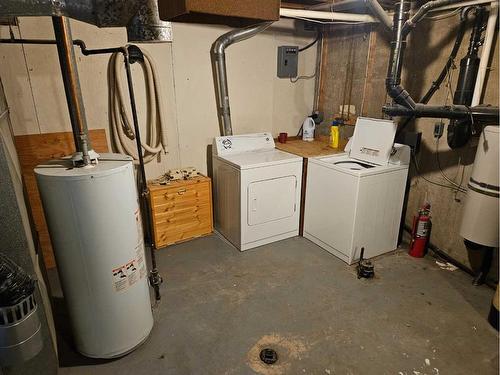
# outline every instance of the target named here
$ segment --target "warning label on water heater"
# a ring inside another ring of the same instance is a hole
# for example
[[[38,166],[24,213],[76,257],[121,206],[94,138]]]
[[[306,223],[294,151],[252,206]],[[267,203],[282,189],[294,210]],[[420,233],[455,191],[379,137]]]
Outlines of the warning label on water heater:
[[[146,276],[146,267],[144,259],[144,254],[143,250],[142,245],[136,248],[136,258],[130,261],[124,265],[116,268],[112,270],[114,290],[117,292],[122,291],[131,286]]]
[[[137,246],[136,249],[136,256],[137,264],[139,271],[139,277],[142,279],[146,274],[146,266],[144,260],[144,255],[142,243],[141,241]]]
[[[113,285],[116,292],[122,291],[138,282],[141,279],[145,277],[147,272],[144,257],[144,251],[143,238],[142,223],[141,223],[139,210],[136,210],[135,214],[135,218],[137,226],[137,236],[138,234],[137,244],[135,248],[135,257],[125,264],[112,270],[113,280]]]
[[[134,260],[130,262],[125,266],[127,271],[128,284],[131,286],[132,285],[139,280],[139,270],[137,264],[137,260],[134,259]]]
[[[113,282],[115,291],[120,291],[126,289],[129,283],[128,282],[127,270],[125,266],[121,266],[112,270],[113,278]]]

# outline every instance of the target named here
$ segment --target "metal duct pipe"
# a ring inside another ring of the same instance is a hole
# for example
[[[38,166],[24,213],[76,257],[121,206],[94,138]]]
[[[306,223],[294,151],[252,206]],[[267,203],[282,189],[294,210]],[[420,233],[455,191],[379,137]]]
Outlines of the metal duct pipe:
[[[212,55],[212,60],[214,67],[214,78],[216,89],[216,96],[218,108],[218,115],[221,127],[221,135],[233,135],[231,120],[228,88],[227,79],[227,72],[225,54],[226,48],[235,43],[237,43],[252,37],[268,28],[273,22],[267,22],[261,24],[255,25],[240,29],[233,30],[220,36],[213,44]]]
[[[411,109],[415,107],[415,102],[410,95],[401,85],[401,76],[404,53],[406,46],[406,39],[402,34],[403,27],[409,17],[410,1],[406,0],[401,0],[396,6],[393,22],[393,37],[391,43],[391,50],[387,76],[386,81],[386,90],[390,97],[398,104]]]
[[[171,41],[171,35],[169,23],[161,21],[158,14],[157,0],[144,0],[140,1],[128,0],[36,0],[1,0],[0,5],[0,14],[4,17],[39,16],[64,16],[100,27],[127,27],[129,41],[139,42],[158,41]]]
[[[171,26],[171,22],[162,21],[159,17],[157,0],[145,0],[127,25],[127,34],[129,42],[135,42],[139,43],[144,42],[168,42],[172,40]]]
[[[366,3],[370,9],[373,13],[388,30],[392,30],[393,26],[393,22],[391,18],[383,8],[377,0],[366,0]]]
[[[137,11],[140,3],[136,1],[128,0],[102,0],[98,1],[94,0],[60,0],[56,1],[52,0],[38,0],[34,1],[18,0],[2,0],[0,3],[0,13],[3,16],[64,16],[75,19],[101,27],[105,27],[126,26],[130,20]]]
[[[89,150],[91,150],[91,145],[89,139],[84,106],[81,91],[73,45],[69,20],[64,17],[56,16],[52,18],[61,71],[65,90],[67,103],[77,152],[82,152],[83,164],[87,166],[91,162],[89,154]]]

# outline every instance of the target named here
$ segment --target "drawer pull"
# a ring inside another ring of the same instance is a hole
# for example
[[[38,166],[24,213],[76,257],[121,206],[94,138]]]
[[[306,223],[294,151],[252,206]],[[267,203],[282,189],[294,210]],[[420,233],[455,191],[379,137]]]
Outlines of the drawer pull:
[[[177,194],[182,195],[186,192],[186,188],[185,188],[178,190]]]

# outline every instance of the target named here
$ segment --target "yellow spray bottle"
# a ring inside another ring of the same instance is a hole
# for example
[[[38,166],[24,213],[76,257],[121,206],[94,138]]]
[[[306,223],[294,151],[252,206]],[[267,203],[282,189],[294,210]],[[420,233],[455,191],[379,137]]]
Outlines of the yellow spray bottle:
[[[338,148],[339,146],[339,135],[340,137],[339,130],[339,122],[335,120],[332,123],[330,133],[330,146],[333,148]]]

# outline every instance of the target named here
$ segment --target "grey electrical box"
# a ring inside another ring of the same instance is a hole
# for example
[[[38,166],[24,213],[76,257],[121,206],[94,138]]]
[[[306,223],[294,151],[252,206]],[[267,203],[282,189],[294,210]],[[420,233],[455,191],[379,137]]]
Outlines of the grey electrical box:
[[[297,76],[298,72],[298,46],[278,46],[277,70],[277,74],[278,78],[293,78]]]

